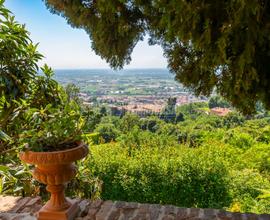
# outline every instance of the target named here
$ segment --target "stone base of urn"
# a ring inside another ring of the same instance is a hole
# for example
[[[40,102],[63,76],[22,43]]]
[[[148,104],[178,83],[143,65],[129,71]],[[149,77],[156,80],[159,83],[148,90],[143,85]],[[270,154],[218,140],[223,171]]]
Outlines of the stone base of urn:
[[[75,177],[77,170],[74,161],[81,159],[88,154],[88,146],[82,143],[78,143],[78,146],[74,148],[62,151],[48,152],[31,152],[33,151],[22,152],[20,155],[20,159],[25,162],[30,164],[34,164],[35,168],[33,171],[33,177],[40,182],[47,185],[46,189],[51,195],[50,199],[41,209],[38,214],[38,220],[73,220],[76,216],[79,210],[77,202],[71,200],[65,197],[64,192],[65,188],[65,184]]]
[[[46,208],[46,204],[44,207],[42,207],[38,214],[38,220],[73,220],[77,215],[79,211],[78,203],[79,202],[70,200],[67,198],[68,202],[69,200],[70,205],[67,209],[60,211],[54,211]]]

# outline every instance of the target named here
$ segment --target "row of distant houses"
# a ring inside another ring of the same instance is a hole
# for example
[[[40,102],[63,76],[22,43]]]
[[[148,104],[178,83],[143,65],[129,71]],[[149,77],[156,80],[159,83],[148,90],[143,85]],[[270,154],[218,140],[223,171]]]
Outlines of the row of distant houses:
[[[131,112],[141,117],[146,117],[152,115],[160,115],[161,112],[164,107],[163,105],[158,106],[156,105],[137,105],[139,106],[133,105],[129,105],[125,106],[119,107],[114,106],[110,106],[111,108],[112,114],[118,116],[124,115],[127,112]],[[225,116],[231,112],[232,111],[228,108],[224,108],[216,107],[209,110],[211,111],[207,112],[205,113],[207,114],[211,114],[219,116]]]
[[[158,99],[154,96],[147,96],[127,97],[119,97],[105,96],[97,98],[102,100],[109,104],[110,108],[115,112],[115,115],[121,115],[125,113],[126,112],[131,112],[136,114],[140,116],[141,117],[145,117],[149,115],[156,115],[160,113],[164,107],[166,103],[164,100]],[[186,104],[192,102],[202,101],[203,100],[194,99],[193,101],[193,97],[189,95],[182,95],[177,98],[177,105],[181,105]],[[232,111],[228,108],[224,108],[216,107],[211,109],[210,110],[208,113],[220,116],[225,116]],[[82,100],[86,103],[91,104],[86,101],[88,101],[90,97],[85,93],[80,93],[79,95]],[[123,102],[123,106],[115,106],[114,103],[119,102],[119,101]]]

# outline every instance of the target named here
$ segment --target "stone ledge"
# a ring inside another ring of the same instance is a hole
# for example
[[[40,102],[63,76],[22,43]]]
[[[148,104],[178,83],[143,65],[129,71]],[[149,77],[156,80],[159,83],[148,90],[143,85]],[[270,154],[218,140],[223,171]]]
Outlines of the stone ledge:
[[[147,204],[143,204],[131,202],[114,201],[105,201],[97,200],[93,201],[87,200],[79,200],[80,212],[76,220],[270,220],[270,214],[264,214],[258,215],[250,213],[234,213],[221,210],[213,209],[183,208],[170,205]],[[38,197],[33,198],[27,197],[23,198],[19,197],[5,196],[0,196],[0,220],[36,220],[35,213],[41,208],[42,204],[41,199]]]

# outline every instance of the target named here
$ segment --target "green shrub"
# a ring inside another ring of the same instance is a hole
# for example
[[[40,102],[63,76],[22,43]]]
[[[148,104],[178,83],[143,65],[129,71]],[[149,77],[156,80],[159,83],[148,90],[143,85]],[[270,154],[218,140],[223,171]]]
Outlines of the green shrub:
[[[109,123],[113,124],[115,127],[115,128],[120,129],[121,119],[119,117],[115,116],[105,116],[101,118],[100,124],[104,124]]]
[[[122,134],[123,133],[127,133],[133,129],[134,127],[139,125],[139,121],[140,119],[138,115],[131,113],[126,113],[121,120],[120,126]]]
[[[270,209],[269,207],[270,203],[269,198],[263,199],[257,198],[262,194],[262,190],[270,190],[270,182],[257,171],[250,169],[244,169],[240,171],[231,171],[231,193],[234,200],[233,204],[238,203],[238,210],[234,210],[232,211],[251,212],[260,213],[265,212],[269,213]],[[232,205],[231,209],[234,206]]]
[[[85,142],[89,144],[90,146],[94,144],[95,145],[100,144],[100,138],[101,138],[100,134],[96,132],[97,133],[93,133],[85,134],[83,135]]]
[[[238,170],[239,168],[241,169],[245,168],[254,169],[258,170],[260,173],[268,175],[270,174],[270,146],[266,144],[260,143],[254,145],[253,146],[241,154],[239,156],[239,160],[242,162],[236,165],[238,165]]]
[[[3,194],[8,194],[22,196],[33,196],[40,195],[40,193],[39,184],[33,179],[28,167],[26,165],[12,166],[12,164],[9,164],[5,166],[4,165],[0,165],[0,195]]]
[[[260,130],[260,134],[258,135],[256,139],[258,142],[262,142],[268,144],[270,143],[270,126],[268,126],[264,127],[264,128]]]
[[[113,124],[109,123],[104,123],[106,124],[99,124],[95,130],[95,132],[99,133],[102,139],[101,142],[103,142],[107,143],[113,141],[115,141],[119,134],[120,133],[119,130],[117,130]]]
[[[121,147],[128,149],[129,154],[131,154],[133,150],[156,147],[163,148],[165,149],[166,147],[171,146],[177,146],[176,138],[172,136],[169,136],[165,134],[153,133],[149,131],[142,131],[137,127],[135,127],[132,131],[127,134],[122,134],[118,139],[119,142]]]
[[[133,152],[131,157],[128,150],[116,144],[107,145],[97,146],[92,148],[92,155],[87,164],[91,168],[94,175],[103,181],[103,187],[101,197],[105,199],[144,202],[168,204],[191,207],[206,207],[221,208],[230,204],[228,174],[227,169],[222,162],[212,157],[207,153],[202,157],[200,152],[191,151],[184,147],[170,147],[164,148],[152,147],[144,147],[139,150]]]
[[[91,156],[91,151],[89,155],[85,158],[83,160],[77,161],[78,172],[75,179],[71,180],[71,182],[67,184],[66,194],[67,196],[91,199],[96,199],[100,198],[101,189],[102,183],[99,179],[98,177],[93,176],[93,174],[90,167],[84,165],[85,161],[90,159],[87,158]]]
[[[254,139],[250,134],[246,133],[238,132],[240,131],[233,129],[235,130],[230,130],[226,135],[225,142],[235,147],[241,148],[243,149],[247,149],[254,145],[255,144],[255,140]]]
[[[155,116],[151,116],[147,118],[141,118],[140,121],[140,128],[143,130],[148,130],[152,132],[156,132],[159,129],[164,125],[164,121]]]

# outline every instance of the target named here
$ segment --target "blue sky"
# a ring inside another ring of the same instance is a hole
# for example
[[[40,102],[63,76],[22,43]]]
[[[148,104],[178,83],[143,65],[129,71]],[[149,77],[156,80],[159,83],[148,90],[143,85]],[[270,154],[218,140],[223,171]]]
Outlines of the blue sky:
[[[109,68],[109,65],[92,51],[89,37],[84,30],[78,29],[74,29],[66,23],[65,19],[57,15],[51,14],[46,8],[42,0],[5,0],[5,6],[12,11],[16,19],[19,23],[26,24],[26,28],[30,33],[31,38],[34,43],[39,43],[39,50],[45,57],[43,61],[40,64],[46,63],[55,69],[72,68]],[[148,46],[146,38],[143,42],[139,42],[133,51],[131,64],[124,68],[166,68],[167,64],[166,60],[163,56],[162,49],[158,46]]]

